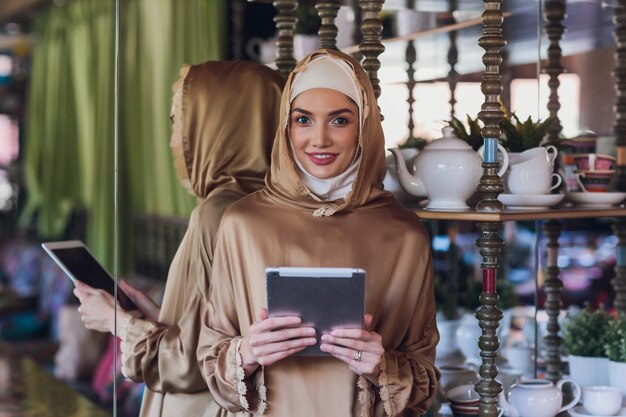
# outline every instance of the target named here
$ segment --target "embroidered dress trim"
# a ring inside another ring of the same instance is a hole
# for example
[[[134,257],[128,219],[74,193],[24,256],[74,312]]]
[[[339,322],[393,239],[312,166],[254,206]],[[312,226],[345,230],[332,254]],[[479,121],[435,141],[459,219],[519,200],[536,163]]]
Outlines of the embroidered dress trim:
[[[386,369],[386,360],[384,355],[381,359],[380,366],[381,371],[379,376],[380,396],[383,401],[384,408],[387,415],[391,417],[395,414],[390,400],[390,395],[389,391],[387,374]]]
[[[132,341],[129,341],[127,336],[129,332],[131,319],[134,317],[127,313],[122,320],[122,327],[118,336],[121,340],[120,346],[121,362],[121,372],[123,376],[127,379],[129,379],[127,371],[125,364],[127,360],[128,355],[132,350]]]
[[[357,381],[357,386],[359,389],[358,399],[361,406],[361,417],[371,417],[372,413],[373,399],[374,395],[369,382],[364,376],[360,375]]]
[[[240,352],[240,348],[242,341],[240,337],[236,343],[235,359],[236,363],[236,367],[237,387],[239,395],[239,400],[242,407],[249,413],[263,415],[267,409],[267,391],[263,380],[258,381],[256,388],[259,398],[259,403],[257,411],[250,410],[250,408],[248,400],[246,396],[247,392],[247,385],[245,381],[245,372],[242,365],[243,361]]]

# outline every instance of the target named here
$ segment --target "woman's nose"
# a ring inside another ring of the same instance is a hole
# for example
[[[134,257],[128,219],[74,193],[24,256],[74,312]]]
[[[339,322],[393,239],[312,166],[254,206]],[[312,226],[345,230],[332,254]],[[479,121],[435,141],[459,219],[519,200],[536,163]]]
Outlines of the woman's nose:
[[[330,136],[328,131],[325,126],[319,126],[312,132],[311,143],[312,145],[318,147],[327,147],[332,145],[332,140]]]

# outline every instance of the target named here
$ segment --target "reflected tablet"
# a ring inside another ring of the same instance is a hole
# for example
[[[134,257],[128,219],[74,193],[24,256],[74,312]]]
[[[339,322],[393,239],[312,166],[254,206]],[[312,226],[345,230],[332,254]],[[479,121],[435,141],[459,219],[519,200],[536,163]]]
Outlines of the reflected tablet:
[[[349,268],[283,268],[266,268],[266,281],[268,313],[270,317],[294,315],[301,317],[303,324],[312,325],[316,330],[316,336],[319,342],[321,335],[327,333],[336,328],[363,328],[365,294],[365,270]],[[306,356],[326,356],[330,354],[320,351],[319,343],[295,354]]]
[[[105,290],[113,296],[115,282],[113,278],[96,259],[81,241],[72,241],[48,242],[42,244],[43,248],[74,283],[77,279],[93,288]],[[122,290],[118,288],[117,296],[120,306],[126,311],[136,310],[137,308],[130,298]]]

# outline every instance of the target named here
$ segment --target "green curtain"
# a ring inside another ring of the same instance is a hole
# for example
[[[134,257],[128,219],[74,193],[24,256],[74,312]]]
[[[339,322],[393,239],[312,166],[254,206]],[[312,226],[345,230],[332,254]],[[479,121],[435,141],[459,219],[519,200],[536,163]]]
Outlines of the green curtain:
[[[25,174],[29,197],[21,221],[28,224],[36,215],[38,231],[43,238],[56,238],[62,235],[73,207],[81,206],[87,209],[87,243],[103,264],[113,269],[114,202],[114,129],[113,111],[114,89],[114,2],[102,0],[73,0],[62,7],[51,7],[40,15],[36,23],[37,38],[33,52],[33,63],[27,109],[27,127],[25,149]],[[169,115],[172,85],[182,64],[223,58],[226,35],[226,0],[128,0],[122,2],[120,50],[120,147],[119,186],[121,253],[123,261],[128,259],[132,242],[127,228],[134,212],[187,216],[196,201],[181,188],[176,179],[168,145],[170,132]]]

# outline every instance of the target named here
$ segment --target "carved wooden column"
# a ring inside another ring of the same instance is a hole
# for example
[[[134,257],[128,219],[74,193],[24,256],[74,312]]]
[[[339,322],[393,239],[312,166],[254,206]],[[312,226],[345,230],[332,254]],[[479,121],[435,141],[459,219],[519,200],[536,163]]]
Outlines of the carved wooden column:
[[[498,417],[497,398],[502,389],[502,385],[496,379],[497,373],[496,360],[500,343],[497,334],[497,330],[503,314],[497,306],[499,297],[497,293],[496,286],[498,263],[498,256],[502,249],[504,242],[499,238],[498,233],[502,226],[502,222],[479,222],[477,226],[481,232],[481,236],[477,241],[483,261],[481,265],[483,272],[483,288],[480,298],[481,306],[475,315],[483,332],[478,341],[482,362],[479,371],[482,380],[475,385],[476,392],[480,395],[479,413],[481,417]]]
[[[407,83],[408,95],[407,101],[409,106],[408,113],[408,122],[409,138],[414,138],[414,124],[413,117],[414,109],[413,109],[415,101],[413,94],[414,89],[416,85],[414,74],[415,74],[414,64],[416,61],[416,49],[412,40],[408,40],[405,52],[405,58],[408,65],[407,70],[407,75],[408,79]]]
[[[273,4],[277,10],[277,14],[274,18],[277,30],[277,55],[276,64],[279,72],[286,77],[294,68],[296,64],[293,48],[293,42],[294,32],[297,20],[295,13],[298,6],[298,0],[276,0]]]
[[[482,58],[485,65],[485,71],[482,78],[481,90],[485,96],[485,100],[478,115],[484,126],[481,133],[484,139],[484,172],[477,189],[482,195],[482,199],[477,205],[477,211],[490,212],[502,211],[503,205],[497,199],[498,194],[502,193],[504,189],[500,178],[497,174],[499,167],[497,160],[498,140],[501,134],[499,123],[504,117],[499,101],[502,90],[502,85],[500,73],[500,65],[503,61],[499,51],[507,44],[502,35],[503,14],[500,9],[501,0],[484,0],[486,9],[482,16],[483,28],[483,35],[479,40],[479,45],[486,51]]]
[[[449,37],[449,47],[447,57],[447,61],[450,68],[447,77],[447,79],[450,91],[450,118],[455,117],[455,107],[457,102],[455,94],[458,81],[458,73],[456,70],[456,65],[458,62],[457,31],[450,31],[448,35]],[[458,0],[448,0],[448,8],[451,13],[457,9]]]
[[[500,9],[501,0],[483,0],[485,4],[485,11],[482,16],[483,34],[478,43],[485,51],[483,58],[485,69],[481,85],[481,90],[485,96],[485,101],[478,116],[485,125],[481,132],[484,139],[484,173],[478,186],[482,199],[477,205],[477,210],[483,212],[495,212],[503,210],[503,206],[496,198],[503,190],[503,186],[497,174],[499,167],[497,156],[498,139],[501,134],[499,123],[504,116],[499,103],[502,86],[500,72],[501,57],[500,51],[506,44],[502,34],[503,15]],[[502,226],[502,222],[478,222],[477,227],[482,232],[476,243],[483,259],[481,266],[483,273],[483,288],[480,298],[481,306],[475,315],[483,332],[478,341],[482,363],[479,370],[481,381],[474,386],[480,396],[479,413],[480,417],[498,417],[497,403],[499,394],[502,390],[502,385],[496,380],[497,372],[496,360],[500,343],[497,334],[497,329],[503,315],[497,306],[498,296],[496,287],[498,264],[498,256],[502,249],[504,243],[497,234]]]
[[[614,32],[616,47],[614,76],[616,84],[616,95],[614,133],[616,138],[617,154],[617,168],[613,180],[613,187],[619,191],[626,191],[626,0],[617,0],[618,5],[614,9],[613,21],[615,25]]]
[[[321,48],[324,48],[337,50],[337,39],[338,29],[335,23],[340,6],[338,0],[321,0],[316,3],[315,7],[321,20],[321,24],[318,32]]]
[[[543,285],[546,294],[545,309],[549,318],[547,325],[547,334],[544,339],[546,348],[546,379],[556,383],[561,377],[561,367],[560,352],[562,341],[558,334],[560,329],[558,321],[561,305],[561,294],[563,287],[563,283],[560,278],[560,270],[557,263],[559,247],[559,239],[563,227],[561,222],[557,220],[550,220],[544,224],[544,232],[547,238],[547,257],[546,280]]]
[[[614,306],[619,313],[626,313],[626,218],[617,218],[613,225],[613,229],[618,239],[617,252],[616,276],[612,279],[612,284],[615,291],[615,295]]]
[[[566,0],[546,0],[544,4],[544,18],[547,23],[544,30],[550,42],[548,49],[548,63],[545,71],[549,76],[549,80],[548,85],[550,89],[549,101],[547,107],[551,116],[556,118],[548,130],[547,139],[548,143],[554,145],[558,142],[562,127],[558,116],[558,112],[561,107],[559,100],[558,91],[560,84],[559,77],[564,71],[561,60],[562,56],[562,51],[560,45],[560,41],[565,31],[565,28],[562,23],[566,15]]]
[[[245,17],[245,0],[230,0],[231,8],[231,25],[232,31],[231,41],[232,59],[239,60],[243,59],[243,49],[244,35],[243,30],[245,23],[244,21]]]
[[[363,54],[365,58],[362,64],[369,77],[373,87],[376,98],[380,96],[381,91],[378,76],[378,71],[381,65],[378,56],[384,52],[385,48],[381,42],[381,35],[383,27],[380,14],[385,0],[360,0],[362,15],[361,29],[362,33],[362,40],[359,46],[359,51]]]
[[[455,91],[457,86],[458,80],[458,73],[456,70],[456,65],[458,62],[457,34],[457,31],[450,31],[449,34],[449,41],[450,43],[448,52],[447,59],[450,69],[447,76],[447,79],[450,91],[450,98],[449,102],[450,106],[450,116],[451,118],[455,116],[455,108],[457,101],[455,95]]]

